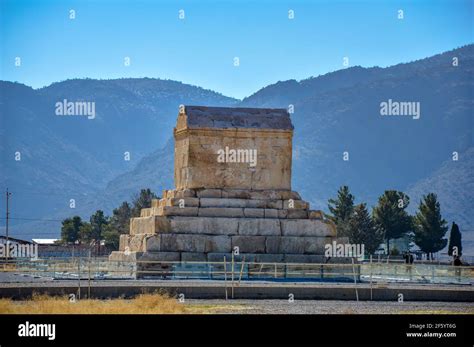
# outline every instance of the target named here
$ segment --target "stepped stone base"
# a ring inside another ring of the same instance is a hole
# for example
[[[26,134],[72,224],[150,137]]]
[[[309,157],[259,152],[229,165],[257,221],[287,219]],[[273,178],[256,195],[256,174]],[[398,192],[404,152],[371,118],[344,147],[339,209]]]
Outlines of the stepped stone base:
[[[222,263],[225,256],[229,263],[232,257],[232,253],[206,253],[184,252],[128,252],[114,251],[110,256],[110,260],[124,262],[146,261],[157,262],[209,262]],[[351,264],[351,258],[335,258],[327,259],[324,255],[306,254],[270,254],[242,253],[239,255],[234,255],[234,262],[259,263],[299,263],[304,264],[309,263],[346,264]]]
[[[309,209],[309,204],[301,199],[298,193],[286,190],[264,190],[208,189],[185,189],[183,190],[164,190],[163,198],[153,200],[150,208],[142,209],[140,217],[131,219],[130,234],[121,235],[119,251],[111,253],[110,260],[118,261],[164,261],[188,262],[192,261],[213,262],[222,262],[224,257],[231,258],[231,252],[239,251],[235,261],[245,258],[245,262],[321,263],[330,261],[324,257],[324,246],[333,242],[343,243],[347,242],[347,238],[336,238],[336,229],[334,223],[326,219],[321,211],[313,211]],[[153,268],[153,264],[143,264],[141,270]],[[331,262],[345,262],[345,259],[332,259]],[[157,264],[161,269],[163,265]]]

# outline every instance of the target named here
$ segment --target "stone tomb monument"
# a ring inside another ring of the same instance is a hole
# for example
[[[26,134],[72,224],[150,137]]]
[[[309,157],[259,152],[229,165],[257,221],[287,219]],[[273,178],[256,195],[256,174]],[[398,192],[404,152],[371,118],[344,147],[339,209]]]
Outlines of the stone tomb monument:
[[[336,229],[334,224],[325,218],[321,211],[311,211],[308,202],[303,201],[298,193],[291,190],[292,145],[293,127],[288,112],[284,109],[236,108],[190,106],[182,106],[174,129],[175,149],[174,171],[175,189],[163,191],[162,199],[152,201],[151,208],[142,209],[140,217],[130,219],[130,234],[120,235],[120,250],[111,254],[110,259],[127,261],[144,260],[173,261],[223,261],[224,256],[230,259],[232,251],[238,250],[238,260],[245,256],[245,262],[283,262],[294,263],[325,262],[324,246],[336,240]]]

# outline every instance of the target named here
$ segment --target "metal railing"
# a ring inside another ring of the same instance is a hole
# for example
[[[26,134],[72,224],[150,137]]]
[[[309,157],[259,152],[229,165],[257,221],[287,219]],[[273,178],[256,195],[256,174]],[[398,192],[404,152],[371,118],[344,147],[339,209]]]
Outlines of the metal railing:
[[[74,279],[83,280],[130,279],[162,279],[185,280],[189,279],[212,280],[234,280],[239,282],[245,280],[300,281],[316,281],[386,283],[393,282],[414,283],[451,284],[474,284],[474,266],[459,266],[432,264],[364,263],[280,263],[236,261],[231,259],[213,262],[183,261],[113,261],[103,257],[84,257],[82,258],[55,258],[31,260],[27,259],[16,259],[2,262],[0,266],[0,272],[15,274],[19,276],[44,277],[60,280]]]

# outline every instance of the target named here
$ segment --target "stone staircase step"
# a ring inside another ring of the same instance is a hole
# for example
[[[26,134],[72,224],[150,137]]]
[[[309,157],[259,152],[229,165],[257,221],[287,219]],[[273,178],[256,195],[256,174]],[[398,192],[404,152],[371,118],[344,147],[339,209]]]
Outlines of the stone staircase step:
[[[208,188],[206,189],[200,189],[164,190],[162,196],[164,198],[183,198],[187,197],[210,198],[231,198],[254,199],[266,199],[287,200],[291,199],[296,200],[301,200],[301,196],[296,192],[289,190],[261,190],[239,189],[218,189]]]
[[[302,200],[290,200],[268,199],[252,199],[230,198],[198,198],[186,197],[184,198],[173,198],[153,199],[152,204],[152,208],[165,207],[165,206],[190,207],[209,207],[232,208],[260,208],[283,209],[309,209],[309,203]]]

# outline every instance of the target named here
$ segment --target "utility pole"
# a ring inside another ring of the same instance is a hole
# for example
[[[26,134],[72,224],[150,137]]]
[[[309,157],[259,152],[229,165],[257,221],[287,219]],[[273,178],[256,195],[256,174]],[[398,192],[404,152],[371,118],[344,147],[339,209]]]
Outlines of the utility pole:
[[[12,193],[9,192],[7,187],[6,192],[6,251],[5,256],[7,261],[9,257],[9,197],[10,197]]]

